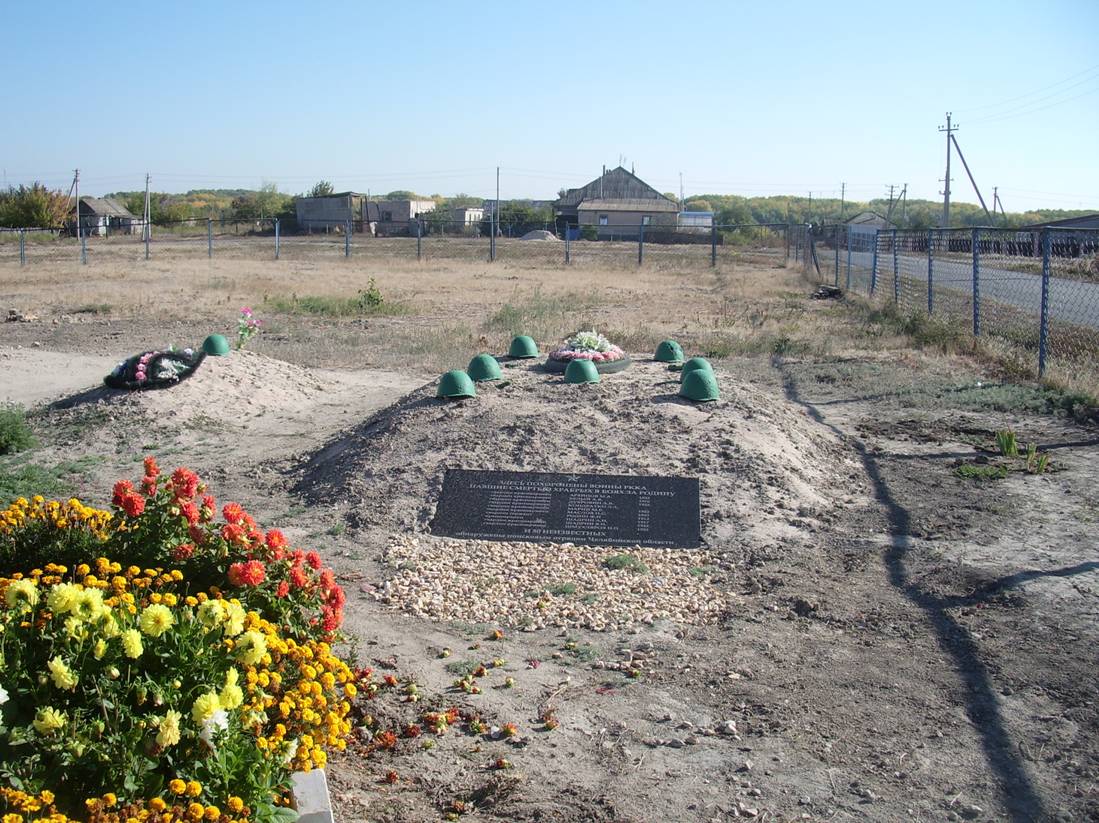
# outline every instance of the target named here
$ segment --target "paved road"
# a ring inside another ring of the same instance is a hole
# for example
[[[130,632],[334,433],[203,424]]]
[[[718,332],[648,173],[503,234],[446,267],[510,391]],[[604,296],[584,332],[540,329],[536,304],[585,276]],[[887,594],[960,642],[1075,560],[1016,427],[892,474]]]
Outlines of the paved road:
[[[1033,274],[983,266],[980,270],[979,288],[982,301],[997,301],[1033,314],[1037,323],[1041,302],[1041,277]],[[1054,277],[1050,277],[1050,320],[1099,328],[1099,284]],[[941,289],[957,290],[967,297],[972,294],[972,264],[935,259],[933,278],[937,295]],[[898,255],[898,271],[903,282],[905,278],[926,283],[928,274],[927,255]],[[852,283],[868,281],[872,260],[872,253],[851,251]],[[891,253],[885,252],[878,260],[879,288],[892,288],[893,265]],[[840,281],[842,286],[846,277],[846,251],[840,250]],[[818,249],[818,259],[830,265],[834,260],[827,257],[829,250]],[[863,270],[860,279],[856,280],[856,268]]]

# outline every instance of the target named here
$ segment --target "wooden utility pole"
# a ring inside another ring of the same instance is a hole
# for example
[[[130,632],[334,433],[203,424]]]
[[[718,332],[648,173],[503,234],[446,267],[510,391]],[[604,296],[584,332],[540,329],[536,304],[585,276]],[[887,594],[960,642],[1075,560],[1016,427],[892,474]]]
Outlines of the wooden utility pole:
[[[944,205],[942,225],[945,229],[950,227],[950,186],[951,138],[952,132],[957,131],[959,127],[951,125],[952,112],[946,112],[946,127],[940,126],[938,131],[946,133],[946,166],[944,182],[945,186],[943,193],[944,197]]]

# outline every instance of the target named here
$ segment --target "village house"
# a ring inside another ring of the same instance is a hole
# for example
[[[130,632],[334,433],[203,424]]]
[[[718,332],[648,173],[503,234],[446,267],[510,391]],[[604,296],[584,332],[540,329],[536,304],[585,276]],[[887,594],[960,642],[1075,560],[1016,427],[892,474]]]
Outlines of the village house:
[[[140,230],[143,221],[134,215],[123,205],[112,198],[100,198],[85,196],[80,198],[78,206],[80,231],[84,236],[109,236],[113,234],[131,234]]]
[[[299,229],[306,232],[337,230],[345,230],[350,221],[353,231],[384,235],[415,234],[414,222],[417,218],[436,209],[433,200],[374,200],[367,195],[349,191],[314,197],[300,197],[295,200],[296,215]]]
[[[575,237],[587,226],[593,226],[597,239],[636,240],[645,226],[650,226],[675,230],[680,208],[675,201],[665,196],[620,165],[580,188],[567,190],[554,204],[554,214],[559,230],[568,228]]]

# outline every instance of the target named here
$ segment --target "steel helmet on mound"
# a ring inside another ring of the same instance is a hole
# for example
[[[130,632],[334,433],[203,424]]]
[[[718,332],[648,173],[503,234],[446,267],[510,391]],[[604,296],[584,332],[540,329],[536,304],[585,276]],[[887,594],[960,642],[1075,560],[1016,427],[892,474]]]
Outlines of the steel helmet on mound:
[[[705,369],[698,369],[686,373],[682,381],[679,396],[695,402],[707,402],[719,400],[720,395],[716,378],[713,372]]]
[[[704,371],[713,373],[712,366],[706,358],[700,357],[692,357],[683,364],[680,379],[682,384],[685,380],[688,374],[695,371]]]
[[[469,377],[475,382],[491,381],[501,379],[502,372],[498,361],[486,352],[475,356],[470,362],[466,371]]]
[[[519,335],[512,339],[509,351],[509,356],[513,358],[526,359],[538,357],[539,353],[538,347],[533,338],[527,335]]]
[[[203,351],[208,355],[213,356],[222,356],[227,355],[230,351],[230,347],[226,338],[222,334],[214,333],[207,336],[203,342],[202,347]]]
[[[575,384],[596,383],[600,381],[600,376],[596,365],[593,361],[585,359],[575,359],[570,362],[566,368],[564,378],[566,383]]]
[[[675,340],[668,339],[661,342],[658,346],[654,355],[655,361],[672,363],[684,361],[684,354],[682,348]]]
[[[451,370],[441,376],[436,397],[446,399],[455,399],[476,397],[476,390],[474,384],[466,372],[459,370]]]

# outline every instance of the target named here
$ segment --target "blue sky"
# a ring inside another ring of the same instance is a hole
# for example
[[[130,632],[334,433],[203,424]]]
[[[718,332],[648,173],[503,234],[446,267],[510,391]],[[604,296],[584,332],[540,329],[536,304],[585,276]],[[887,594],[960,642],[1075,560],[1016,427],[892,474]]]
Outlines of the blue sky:
[[[908,182],[910,197],[938,197],[945,158],[944,138],[936,130],[950,109],[961,127],[956,136],[988,200],[995,184],[1008,210],[1099,207],[1099,0],[922,3],[660,2],[533,3],[520,0],[451,2],[309,4],[297,2],[156,4],[12,3],[3,14],[0,164],[7,184],[40,180],[67,190],[75,166],[88,193],[141,188],[148,170],[155,190],[178,191],[202,187],[256,187],[265,180],[295,194],[323,177],[340,189],[492,195],[499,164],[502,197],[554,198],[557,188],[585,183],[620,160],[662,191],[678,191],[681,172],[686,193],[838,195],[842,181],[852,198],[866,199]],[[956,156],[952,171],[955,200],[977,201]]]

